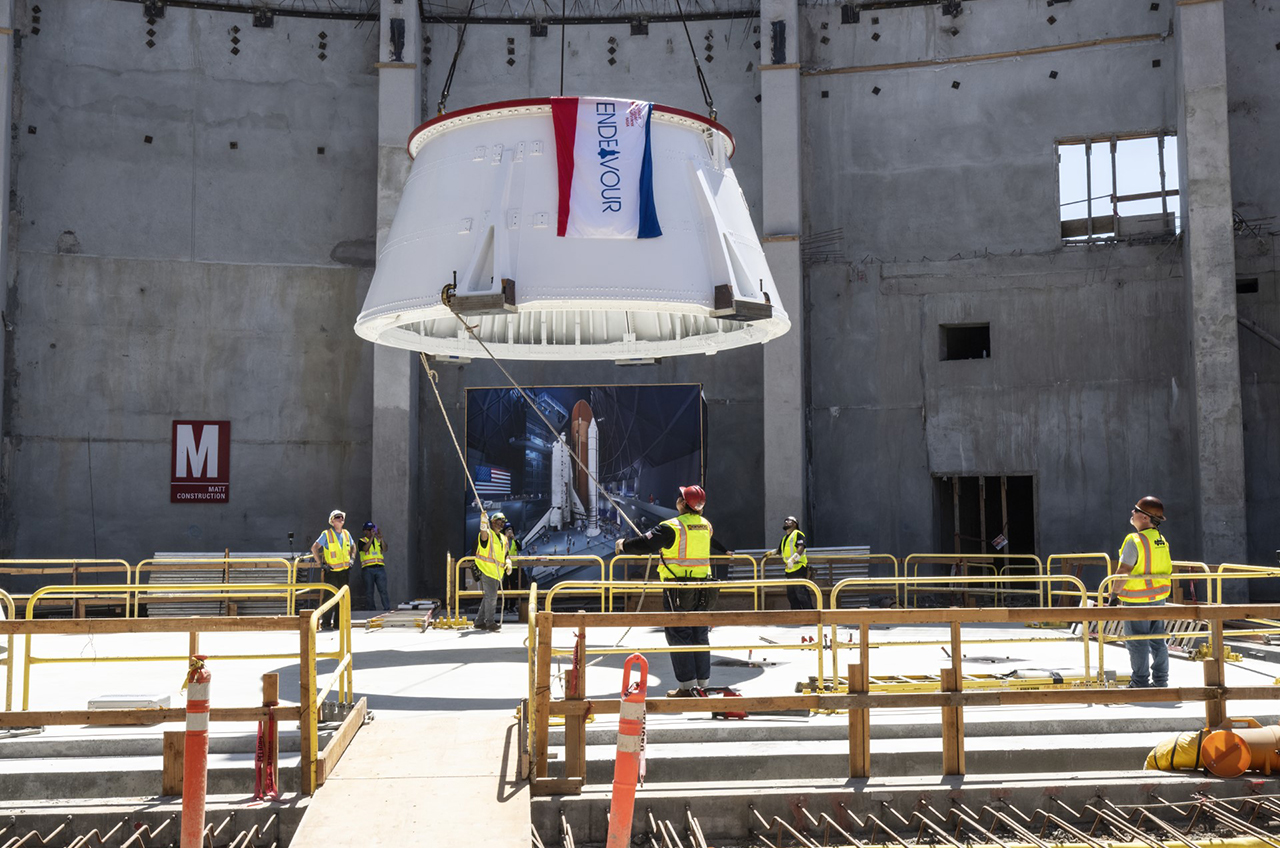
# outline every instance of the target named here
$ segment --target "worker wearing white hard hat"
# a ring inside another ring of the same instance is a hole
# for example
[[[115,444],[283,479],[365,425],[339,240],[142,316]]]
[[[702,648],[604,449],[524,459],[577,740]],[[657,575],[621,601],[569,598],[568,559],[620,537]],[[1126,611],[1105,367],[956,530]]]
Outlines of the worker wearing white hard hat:
[[[811,578],[807,560],[805,535],[799,528],[797,517],[789,516],[784,521],[782,539],[777,549],[777,553],[784,562],[785,575],[786,579],[806,580]],[[787,585],[786,592],[791,609],[796,610],[814,609],[814,599],[812,594],[806,587],[799,585]]]
[[[314,559],[323,569],[325,582],[338,589],[349,584],[349,571],[355,551],[355,546],[351,536],[345,528],[345,513],[339,509],[334,509],[329,516],[330,528],[322,532],[312,545],[311,552]],[[322,629],[331,629],[337,626],[339,604],[335,604],[326,611],[321,622]]]
[[[480,530],[475,551],[475,561],[483,593],[481,604],[473,627],[478,630],[496,632],[502,628],[495,615],[498,592],[505,573],[511,569],[508,559],[508,543],[503,532],[507,522],[504,513],[498,512],[487,515],[482,512]]]

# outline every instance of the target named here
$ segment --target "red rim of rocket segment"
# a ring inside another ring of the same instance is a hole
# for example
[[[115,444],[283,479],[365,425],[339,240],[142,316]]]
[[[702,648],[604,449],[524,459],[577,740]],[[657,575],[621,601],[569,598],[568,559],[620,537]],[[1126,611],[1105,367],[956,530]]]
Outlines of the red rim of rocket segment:
[[[415,157],[427,140],[451,129],[474,122],[500,117],[539,114],[544,111],[549,117],[552,98],[544,97],[503,101],[469,107],[438,116],[421,124],[411,133],[407,147],[411,158]],[[688,111],[655,103],[653,107],[654,116],[661,122],[687,126],[700,132],[707,128],[717,131],[725,137],[727,154],[732,157],[736,147],[733,136],[728,129],[718,122]]]

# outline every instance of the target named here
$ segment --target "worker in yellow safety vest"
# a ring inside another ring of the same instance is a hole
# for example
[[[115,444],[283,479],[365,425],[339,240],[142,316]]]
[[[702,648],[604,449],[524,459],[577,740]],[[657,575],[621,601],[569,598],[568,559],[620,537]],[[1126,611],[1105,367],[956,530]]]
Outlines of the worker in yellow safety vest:
[[[344,529],[345,513],[338,508],[330,513],[329,520],[330,528],[323,531],[313,544],[311,550],[314,560],[322,566],[325,582],[338,589],[349,584],[349,571],[355,547],[350,534]],[[336,625],[339,605],[335,604],[326,611],[322,618],[321,629],[333,629]]]
[[[482,511],[479,535],[475,551],[475,564],[480,573],[480,580],[483,593],[480,608],[474,623],[475,630],[497,632],[502,628],[495,615],[498,592],[504,575],[509,569],[507,542],[503,531],[507,523],[505,515],[499,511],[487,516]]]
[[[670,582],[697,582],[710,580],[712,552],[733,556],[713,535],[713,527],[703,514],[707,495],[699,485],[679,487],[676,501],[677,515],[659,524],[643,536],[616,540],[615,553],[637,556],[660,554],[658,569],[660,580]],[[710,684],[710,651],[672,652],[671,659],[678,688],[668,694],[677,697],[693,696]],[[664,592],[664,609],[676,612],[706,611],[713,602],[710,587],[667,588]],[[705,626],[664,627],[667,644],[672,646],[709,645],[709,627]]]
[[[1127,606],[1151,607],[1165,604],[1171,592],[1172,559],[1167,541],[1158,529],[1165,519],[1163,503],[1158,497],[1145,496],[1131,509],[1130,522],[1135,531],[1126,537],[1119,555],[1118,577],[1111,582],[1111,599]],[[1124,634],[1130,637],[1155,637],[1126,640],[1131,666],[1130,688],[1164,687],[1168,685],[1168,651],[1164,621],[1125,621]]]
[[[799,530],[797,517],[789,516],[784,521],[782,539],[777,550],[779,556],[784,562],[786,579],[811,579],[807,560],[805,534]],[[786,589],[787,597],[792,610],[806,610],[815,608],[813,594],[801,585],[788,585]]]
[[[376,609],[375,589],[381,598],[383,611],[390,611],[390,605],[385,566],[385,545],[380,530],[374,522],[365,522],[358,549],[366,601],[370,609]]]

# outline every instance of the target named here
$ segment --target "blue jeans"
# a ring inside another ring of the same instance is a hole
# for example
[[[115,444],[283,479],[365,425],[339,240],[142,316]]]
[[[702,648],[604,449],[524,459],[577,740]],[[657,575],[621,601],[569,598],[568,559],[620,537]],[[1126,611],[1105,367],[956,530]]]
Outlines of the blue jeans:
[[[370,566],[362,568],[366,601],[372,609],[376,603],[374,592],[376,588],[382,600],[382,608],[385,612],[390,610],[390,606],[385,567],[381,566]]]
[[[1169,665],[1167,639],[1160,638],[1131,640],[1125,642],[1130,657],[1131,673],[1131,686],[1137,688],[1145,688],[1153,685],[1157,687],[1167,686]],[[1150,621],[1125,621],[1124,632],[1126,636],[1162,635],[1166,633],[1165,622],[1156,620]],[[1146,607],[1163,605],[1164,601],[1151,604],[1133,605]]]

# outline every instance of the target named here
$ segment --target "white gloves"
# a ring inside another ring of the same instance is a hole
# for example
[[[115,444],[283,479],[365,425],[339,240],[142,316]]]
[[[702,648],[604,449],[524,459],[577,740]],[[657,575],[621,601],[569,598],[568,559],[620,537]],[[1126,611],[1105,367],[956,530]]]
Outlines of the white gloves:
[[[615,543],[615,554],[621,554],[623,551],[624,539],[617,539]]]
[[[488,515],[482,513],[480,524],[480,531],[487,533],[490,531],[490,526],[489,519]]]
[[[799,561],[800,557],[798,553],[793,553],[787,560],[787,565],[795,565]]]

